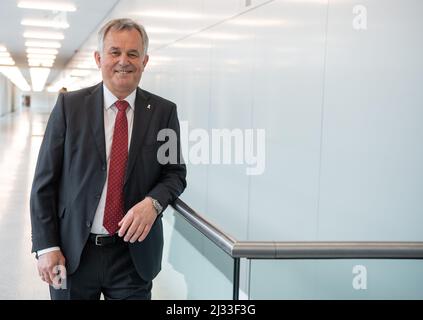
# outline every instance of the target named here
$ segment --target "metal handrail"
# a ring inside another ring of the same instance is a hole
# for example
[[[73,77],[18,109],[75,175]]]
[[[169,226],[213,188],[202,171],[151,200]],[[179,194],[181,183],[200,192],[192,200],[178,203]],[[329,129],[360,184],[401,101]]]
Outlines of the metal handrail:
[[[326,242],[288,242],[266,241],[239,241],[216,226],[190,207],[179,198],[171,206],[194,227],[214,243],[221,249],[234,259],[234,278],[233,299],[238,300],[240,258],[255,259],[423,259],[423,242]]]
[[[177,199],[172,206],[179,213],[193,226],[219,247],[233,258],[266,259],[351,259],[359,258],[378,259],[423,259],[423,242],[318,242],[287,242],[265,241],[239,241],[223,231],[190,207],[180,199]]]

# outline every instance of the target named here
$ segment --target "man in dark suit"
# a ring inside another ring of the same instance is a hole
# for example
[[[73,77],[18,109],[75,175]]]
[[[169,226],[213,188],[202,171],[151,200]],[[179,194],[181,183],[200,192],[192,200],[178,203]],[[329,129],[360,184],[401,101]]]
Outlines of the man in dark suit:
[[[99,299],[102,292],[106,299],[150,299],[153,279],[161,269],[163,238],[161,212],[181,194],[186,186],[186,168],[180,156],[179,124],[175,104],[169,101],[138,88],[142,73],[148,61],[148,37],[143,27],[128,18],[109,21],[99,32],[99,49],[95,54],[96,62],[102,73],[103,82],[93,87],[73,92],[61,93],[50,116],[39,155],[31,193],[32,251],[37,253],[39,276],[50,285],[51,299]],[[177,162],[166,162],[158,156],[158,151],[171,141],[158,141],[158,134],[161,129],[173,130],[176,137]],[[58,266],[66,266],[66,280],[63,273],[57,274]]]

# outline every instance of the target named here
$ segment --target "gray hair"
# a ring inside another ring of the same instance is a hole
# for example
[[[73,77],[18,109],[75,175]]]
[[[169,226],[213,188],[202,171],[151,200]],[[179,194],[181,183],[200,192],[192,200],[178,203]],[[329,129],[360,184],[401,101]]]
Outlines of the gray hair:
[[[129,19],[124,18],[122,19],[115,19],[110,21],[103,26],[98,33],[98,50],[101,56],[103,54],[104,44],[104,40],[108,32],[112,29],[118,31],[125,30],[129,30],[136,29],[140,33],[143,43],[143,51],[144,49],[143,55],[147,55],[149,40],[147,34],[143,26],[134,21],[135,20]]]

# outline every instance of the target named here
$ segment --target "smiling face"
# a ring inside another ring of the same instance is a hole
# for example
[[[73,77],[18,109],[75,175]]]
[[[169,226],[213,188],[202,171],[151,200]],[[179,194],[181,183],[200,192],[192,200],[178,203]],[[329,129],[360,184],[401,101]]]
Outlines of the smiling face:
[[[111,92],[119,99],[125,99],[130,93],[136,89],[140,81],[142,73],[148,61],[148,55],[143,55],[143,43],[141,35],[136,29],[122,30],[115,30],[111,29],[107,33],[104,39],[103,51],[101,55],[97,51],[95,54],[96,63],[101,70],[104,83]]]

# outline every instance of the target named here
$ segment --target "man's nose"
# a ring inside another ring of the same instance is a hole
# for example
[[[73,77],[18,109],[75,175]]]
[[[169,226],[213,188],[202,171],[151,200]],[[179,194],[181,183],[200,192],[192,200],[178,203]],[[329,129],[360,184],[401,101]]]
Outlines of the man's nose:
[[[124,53],[122,53],[119,57],[119,64],[122,65],[127,65],[129,64],[129,60],[128,56]]]

